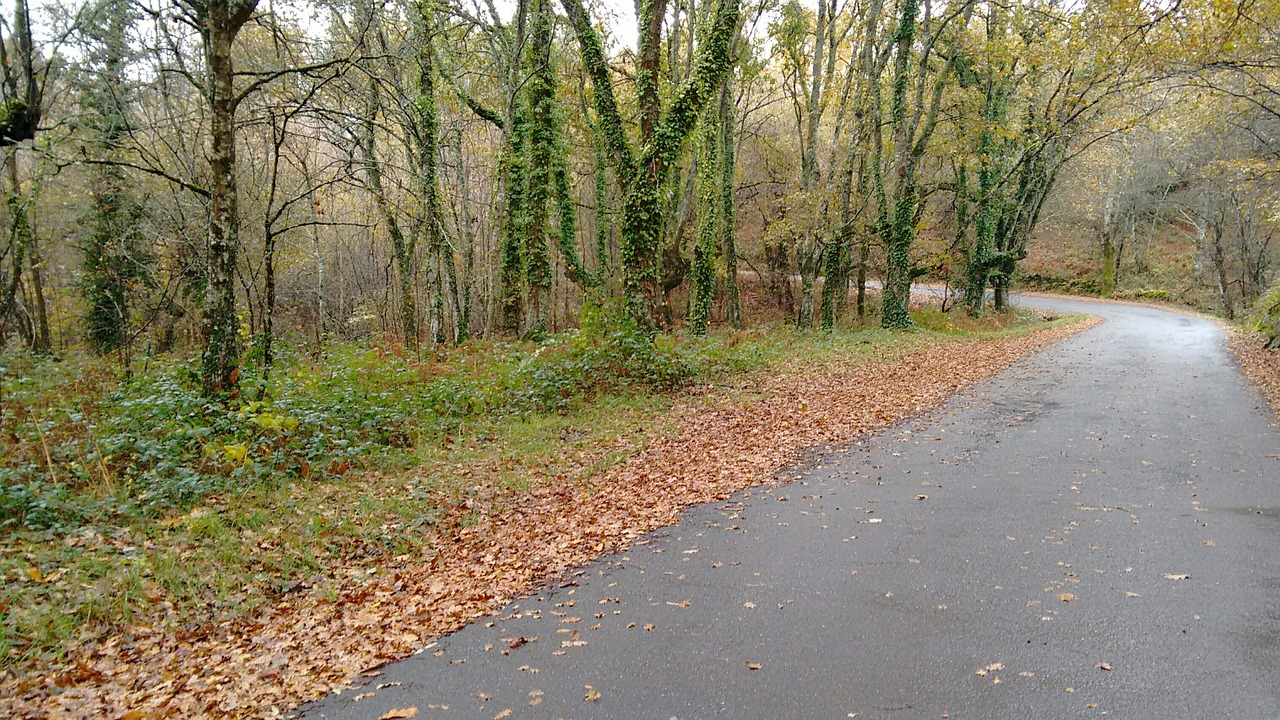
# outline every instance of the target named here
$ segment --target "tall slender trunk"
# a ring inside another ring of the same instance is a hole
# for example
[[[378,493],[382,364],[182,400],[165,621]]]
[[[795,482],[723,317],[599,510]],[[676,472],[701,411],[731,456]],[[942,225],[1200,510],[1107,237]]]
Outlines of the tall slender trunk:
[[[234,117],[236,108],[232,46],[239,29],[252,13],[257,0],[216,0],[197,6],[202,9],[202,34],[207,73],[206,91],[210,114],[210,174],[207,282],[202,320],[202,334],[206,345],[202,359],[202,391],[207,396],[235,390],[239,379],[239,346],[234,283],[239,239]]]
[[[905,328],[913,325],[909,314],[910,278],[911,261],[910,251],[914,237],[914,227],[916,204],[915,161],[911,154],[912,126],[907,115],[907,88],[909,80],[909,59],[916,35],[916,20],[921,0],[900,0],[898,26],[895,32],[894,67],[891,106],[891,120],[894,137],[894,167],[896,174],[893,206],[890,211],[887,231],[887,271],[883,293],[882,326],[886,328]]]
[[[691,291],[689,317],[689,329],[696,335],[704,335],[707,330],[714,298],[716,258],[718,246],[724,238],[719,224],[722,220],[722,196],[719,185],[723,177],[720,158],[722,130],[719,126],[720,111],[718,107],[706,109],[700,134],[696,170],[696,198],[697,230],[691,270]]]
[[[725,323],[734,328],[740,328],[742,323],[740,294],[738,280],[738,260],[736,244],[736,156],[735,135],[736,123],[732,77],[731,73],[722,85],[719,102],[720,148],[721,175],[720,182],[720,213],[721,251],[725,272]],[[735,46],[740,35],[735,37]]]
[[[828,14],[828,4],[826,0],[818,0],[812,63],[809,72],[809,94],[806,99],[805,118],[801,139],[802,154],[801,161],[801,190],[807,194],[815,192],[819,174],[817,151],[817,136],[822,113],[824,88],[823,59],[826,48],[826,36],[831,19]],[[801,277],[801,299],[796,320],[797,326],[803,330],[813,327],[815,301],[814,292],[817,274],[822,264],[823,249],[819,247],[821,235],[817,228],[809,228],[803,234],[797,250],[798,269]],[[807,202],[816,202],[816,198],[808,197]]]
[[[431,297],[429,332],[432,342],[440,344],[445,343],[445,285],[454,270],[452,252],[445,241],[440,211],[438,171],[439,133],[438,109],[435,89],[436,77],[434,49],[436,28],[432,0],[418,0],[413,7],[417,55],[417,95],[414,118],[417,147],[417,174],[419,198],[419,225],[429,257],[428,287]]]

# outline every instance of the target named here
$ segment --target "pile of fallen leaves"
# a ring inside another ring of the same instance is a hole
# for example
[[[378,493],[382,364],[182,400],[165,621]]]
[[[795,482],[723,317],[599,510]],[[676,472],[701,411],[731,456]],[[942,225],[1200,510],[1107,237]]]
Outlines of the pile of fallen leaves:
[[[272,717],[344,685],[362,671],[408,655],[432,639],[487,614],[538,585],[675,520],[683,507],[719,499],[769,479],[806,447],[854,439],[935,406],[964,385],[992,375],[1029,352],[1093,325],[1092,320],[1020,336],[990,340],[962,340],[851,368],[832,362],[820,367],[798,364],[743,388],[701,388],[689,394],[672,410],[670,426],[654,429],[645,448],[624,463],[582,482],[548,480],[520,493],[489,514],[461,504],[450,511],[469,516],[468,523],[444,523],[459,530],[431,541],[431,557],[388,559],[362,573],[345,573],[333,592],[302,593],[261,609],[250,617],[183,633],[143,625],[101,641],[71,649],[65,666],[52,673],[32,671],[0,681],[0,715],[7,717],[120,717],[130,719],[203,716]]]
[[[1227,333],[1229,345],[1241,366],[1243,372],[1261,391],[1275,413],[1280,414],[1280,350],[1265,348],[1266,338],[1262,333],[1241,330],[1237,328],[1229,328]]]

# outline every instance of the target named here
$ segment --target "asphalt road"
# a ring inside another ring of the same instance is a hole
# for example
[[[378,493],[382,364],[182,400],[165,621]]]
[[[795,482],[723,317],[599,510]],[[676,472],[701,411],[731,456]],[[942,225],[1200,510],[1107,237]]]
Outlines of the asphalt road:
[[[1108,322],[1016,364],[1000,376],[961,393],[944,409],[859,443],[828,449],[779,474],[782,482],[688,511],[682,521],[483,622],[468,627],[412,658],[386,667],[366,685],[302,709],[307,718],[378,718],[390,709],[416,707],[420,718],[816,719],[821,718],[1191,718],[1280,720],[1280,437],[1260,395],[1242,379],[1217,327],[1211,322],[1141,307],[1023,298],[1021,303],[1102,314]]]

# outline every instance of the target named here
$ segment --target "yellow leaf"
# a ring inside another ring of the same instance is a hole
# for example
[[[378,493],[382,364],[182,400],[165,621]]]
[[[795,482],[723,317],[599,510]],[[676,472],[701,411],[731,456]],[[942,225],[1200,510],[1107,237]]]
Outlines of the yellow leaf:
[[[31,567],[26,570],[28,577],[35,582],[43,582],[44,577],[40,569],[35,567]]]

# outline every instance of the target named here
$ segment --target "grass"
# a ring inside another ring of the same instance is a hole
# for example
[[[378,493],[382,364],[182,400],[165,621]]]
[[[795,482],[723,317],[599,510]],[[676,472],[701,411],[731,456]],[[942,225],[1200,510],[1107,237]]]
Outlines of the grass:
[[[63,661],[76,646],[114,632],[195,631],[299,592],[330,593],[336,578],[358,579],[431,555],[432,538],[458,530],[536,484],[581,482],[628,458],[670,423],[671,406],[691,387],[718,385],[746,404],[757,395],[761,374],[824,364],[859,364],[963,338],[992,338],[1050,327],[1042,318],[1013,314],[978,319],[921,308],[915,316],[920,329],[905,333],[853,326],[831,333],[800,333],[781,325],[696,338],[662,335],[653,343],[615,316],[587,317],[583,329],[536,344],[477,343],[417,360],[390,346],[342,346],[317,359],[288,354],[265,389],[268,401],[207,404],[194,395],[194,379],[186,362],[152,363],[127,382],[115,382],[109,367],[89,359],[12,359],[4,381],[0,486],[6,499],[0,511],[0,668]],[[260,380],[247,372],[249,389]]]

